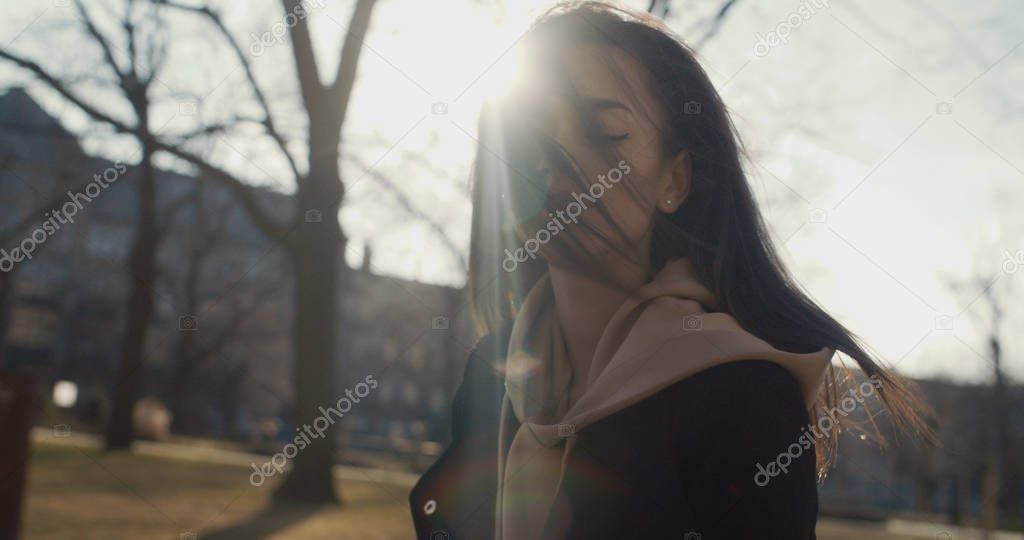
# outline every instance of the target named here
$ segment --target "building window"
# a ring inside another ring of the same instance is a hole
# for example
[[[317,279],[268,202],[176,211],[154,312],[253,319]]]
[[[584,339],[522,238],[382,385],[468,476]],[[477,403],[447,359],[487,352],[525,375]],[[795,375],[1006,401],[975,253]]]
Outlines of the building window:
[[[98,224],[91,225],[87,242],[87,250],[93,257],[120,260],[127,254],[131,241],[131,230],[127,228]]]
[[[402,397],[405,403],[409,405],[414,405],[417,401],[419,393],[418,390],[413,382],[406,382],[403,387],[402,393]]]
[[[56,316],[52,311],[31,307],[21,307],[14,310],[10,330],[11,341],[17,345],[32,347],[45,347],[54,343],[57,320]]]
[[[415,344],[408,354],[409,358],[409,363],[413,370],[418,371],[424,367],[425,361],[425,357],[424,350],[421,344]]]

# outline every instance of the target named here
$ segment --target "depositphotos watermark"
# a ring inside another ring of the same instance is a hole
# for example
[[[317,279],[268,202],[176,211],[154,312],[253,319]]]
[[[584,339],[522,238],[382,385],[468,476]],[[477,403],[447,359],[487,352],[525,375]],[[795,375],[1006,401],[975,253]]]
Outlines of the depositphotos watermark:
[[[307,17],[312,8],[321,8],[325,5],[324,0],[303,0],[290,11],[286,13],[283,19],[272,26],[269,30],[259,34],[253,32],[249,34],[252,40],[248,51],[255,57],[261,56],[269,47],[282,42],[285,34],[297,24],[299,20]]]
[[[518,248],[513,252],[506,247],[505,251],[506,257],[502,262],[502,268],[507,272],[515,271],[519,263],[535,259],[541,246],[547,244],[551,239],[559,234],[570,223],[578,223],[578,217],[583,211],[588,209],[587,202],[594,204],[627,175],[632,171],[626,160],[620,160],[616,167],[609,169],[606,174],[597,176],[598,182],[591,184],[585,194],[573,192],[572,196],[574,200],[568,204],[564,210],[559,210],[552,214],[548,214],[551,218],[533,237],[526,240],[523,247]]]
[[[1004,273],[1009,274],[1015,274],[1020,268],[1024,267],[1024,250],[1017,250],[1015,254],[1011,254],[1008,250],[1004,252],[1004,260],[1001,266]]]
[[[877,375],[872,375],[869,381],[865,381],[858,386],[849,390],[849,395],[841,400],[838,407],[832,407],[825,410],[825,414],[820,417],[815,425],[809,425],[801,429],[804,433],[772,462],[766,468],[761,463],[756,464],[757,472],[754,476],[754,483],[761,487],[767,486],[771,478],[788,473],[788,467],[807,450],[814,450],[814,439],[827,437],[838,423],[837,412],[844,417],[855,410],[866,398],[871,397],[880,386],[881,382]]]
[[[311,445],[313,439],[323,438],[330,426],[345,416],[360,399],[366,397],[372,390],[377,388],[379,384],[372,374],[366,376],[363,382],[356,384],[353,389],[345,389],[345,397],[339,399],[334,407],[329,408],[319,407],[320,415],[313,420],[312,425],[306,424],[295,430],[300,433],[294,437],[293,442],[285,444],[281,451],[275,454],[261,466],[257,467],[255,463],[251,464],[253,471],[249,478],[250,484],[254,487],[261,487],[268,478],[283,472],[288,462],[292,459],[302,450]]]
[[[754,47],[754,52],[757,57],[765,57],[774,46],[787,43],[789,36],[807,20],[811,18],[817,11],[828,7],[828,0],[807,0],[794,12],[790,13],[784,21],[780,23],[763,37],[760,33],[756,34],[758,41]]]
[[[0,249],[0,271],[5,272],[11,271],[16,263],[27,259],[31,260],[34,253],[38,246],[46,241],[60,229],[63,224],[74,223],[74,217],[80,210],[84,209],[83,201],[87,203],[98,197],[100,193],[127,171],[127,166],[119,161],[115,161],[114,165],[105,169],[102,173],[93,174],[93,180],[84,186],[80,192],[66,192],[69,200],[57,208],[47,212],[41,226],[35,229],[16,247],[12,248],[10,252],[4,249]]]

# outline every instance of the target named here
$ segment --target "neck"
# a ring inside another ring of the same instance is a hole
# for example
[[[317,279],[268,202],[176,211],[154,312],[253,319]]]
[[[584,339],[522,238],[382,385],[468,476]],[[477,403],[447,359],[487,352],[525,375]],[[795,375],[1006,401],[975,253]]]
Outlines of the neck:
[[[631,292],[643,284],[646,273],[638,271],[622,276],[613,284],[577,273],[567,269],[549,265],[549,273],[554,299],[556,316],[563,336],[574,375],[569,399],[572,403],[584,390],[589,376],[593,357],[599,340],[609,321]]]

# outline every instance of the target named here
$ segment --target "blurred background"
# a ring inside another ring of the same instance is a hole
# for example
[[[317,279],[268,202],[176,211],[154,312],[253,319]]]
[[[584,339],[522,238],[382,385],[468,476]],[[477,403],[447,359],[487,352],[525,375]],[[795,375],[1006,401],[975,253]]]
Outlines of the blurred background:
[[[451,400],[476,337],[465,291],[470,209],[468,186],[480,104],[514,74],[511,48],[552,1],[450,0],[221,0],[2,0],[0,40],[0,458],[0,538],[86,538],[411,538],[413,532],[406,501],[409,487],[447,444]],[[728,106],[746,147],[749,177],[786,264],[814,298],[920,388],[937,413],[938,447],[891,435],[887,444],[852,431],[841,441],[836,465],[822,482],[819,539],[1024,538],[1024,313],[1020,280],[1024,266],[1024,10],[1013,0],[869,2],[865,0],[637,0],[623,4],[659,16],[694,49]]]

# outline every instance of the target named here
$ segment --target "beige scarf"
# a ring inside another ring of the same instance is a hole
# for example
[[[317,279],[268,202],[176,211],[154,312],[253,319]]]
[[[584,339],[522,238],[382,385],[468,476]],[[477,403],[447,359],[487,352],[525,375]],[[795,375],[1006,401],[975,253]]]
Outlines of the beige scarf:
[[[506,394],[502,405],[499,441],[495,536],[497,540],[539,539],[547,521],[552,522],[549,532],[559,537],[567,525],[567,502],[559,491],[567,461],[573,449],[577,433],[593,423],[642,400],[679,381],[715,365],[753,359],[773,361],[788,369],[800,383],[808,408],[813,405],[834,352],[830,347],[804,354],[779,350],[744,330],[731,315],[715,311],[718,303],[712,292],[699,283],[691,263],[684,258],[668,262],[655,278],[634,292],[613,315],[598,342],[583,393],[576,403],[569,407],[568,392],[572,372],[553,309],[553,296],[548,275],[542,276],[528,294],[513,324],[506,363]],[[520,424],[509,447],[505,449],[505,423],[510,405]]]

